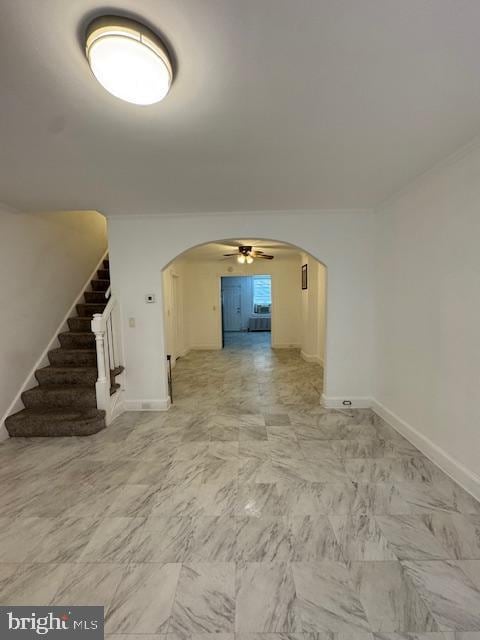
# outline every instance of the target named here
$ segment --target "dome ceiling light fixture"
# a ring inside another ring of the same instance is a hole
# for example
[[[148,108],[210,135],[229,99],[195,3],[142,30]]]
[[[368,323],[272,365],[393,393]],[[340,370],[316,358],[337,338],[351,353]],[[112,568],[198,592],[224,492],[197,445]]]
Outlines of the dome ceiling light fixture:
[[[119,99],[139,105],[150,105],[161,101],[168,94],[173,78],[172,64],[166,48],[158,36],[145,26],[132,19],[116,16],[104,16],[95,19],[89,24],[86,34],[85,50],[87,59],[94,76],[107,91]]]

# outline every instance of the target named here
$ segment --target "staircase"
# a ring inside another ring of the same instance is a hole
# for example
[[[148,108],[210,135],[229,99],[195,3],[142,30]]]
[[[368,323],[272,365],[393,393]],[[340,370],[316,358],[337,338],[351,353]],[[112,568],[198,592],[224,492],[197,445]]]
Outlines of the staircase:
[[[68,319],[69,331],[58,334],[60,348],[53,349],[48,354],[49,365],[36,371],[35,375],[39,386],[23,392],[22,399],[25,409],[8,417],[4,423],[11,437],[58,436],[78,436],[96,433],[105,427],[105,411],[98,410],[95,385],[98,377],[95,337],[91,330],[92,314],[101,314],[107,305],[106,293],[110,286],[109,261],[104,260],[102,269],[97,270],[97,279],[91,280],[91,291],[84,291],[84,303],[76,304],[77,316]],[[110,394],[115,393],[119,386],[114,379],[124,369],[120,367],[110,372]]]

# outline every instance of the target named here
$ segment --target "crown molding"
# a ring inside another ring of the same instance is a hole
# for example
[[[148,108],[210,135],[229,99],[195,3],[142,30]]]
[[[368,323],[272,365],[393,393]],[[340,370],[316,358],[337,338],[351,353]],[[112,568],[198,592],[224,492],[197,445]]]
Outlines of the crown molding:
[[[151,214],[139,214],[123,213],[109,214],[102,212],[109,220],[148,219],[164,218],[168,219],[187,218],[214,217],[222,217],[247,216],[251,217],[267,215],[278,216],[309,216],[332,215],[359,215],[372,214],[374,209],[359,208],[353,209],[325,209],[309,210],[303,209],[281,210],[232,211],[198,212],[157,213]]]

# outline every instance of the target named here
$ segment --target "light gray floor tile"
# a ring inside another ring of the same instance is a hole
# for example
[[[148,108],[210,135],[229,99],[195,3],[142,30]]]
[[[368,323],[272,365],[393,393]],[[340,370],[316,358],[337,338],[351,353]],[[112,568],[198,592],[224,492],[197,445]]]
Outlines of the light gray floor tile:
[[[350,569],[354,585],[366,612],[370,628],[375,631],[390,631],[415,632],[438,631],[438,626],[433,616],[415,589],[412,582],[405,576],[399,562],[371,562],[353,562]]]
[[[108,633],[136,633],[140,634],[167,633],[169,622],[180,572],[181,564],[129,564],[125,569],[120,582],[115,592],[105,618],[105,628]]]
[[[231,562],[235,560],[237,522],[235,518],[228,514],[221,516],[206,516],[195,519],[193,523],[194,530],[190,552],[188,560],[195,563],[212,562]]]
[[[294,544],[295,540],[293,532],[286,519],[280,516],[270,516],[264,515],[258,518],[246,516],[236,518],[235,561],[240,562],[288,562],[294,556]]]
[[[106,517],[148,517],[155,503],[157,494],[160,489],[160,485],[144,484],[126,484],[121,488],[111,506],[106,513]]]
[[[140,534],[138,543],[133,550],[131,557],[132,562],[141,563],[157,562],[162,563],[177,563],[185,561],[189,556],[193,540],[193,535],[195,528],[194,519],[190,517],[179,517],[166,515],[165,517],[150,517],[146,522]]]
[[[98,563],[94,564],[72,564],[64,565],[64,577],[54,595],[51,604],[58,606],[62,605],[91,606],[103,606],[106,611],[125,572],[125,565],[110,563]]]
[[[408,576],[434,616],[441,629],[465,631],[480,631],[480,591],[459,565],[452,561],[411,561],[402,562]]]
[[[0,601],[3,605],[46,606],[52,604],[52,600],[57,590],[63,581],[68,570],[68,565],[50,563],[46,564],[24,564],[15,565],[7,564],[0,564]]]
[[[335,535],[330,522],[327,516],[319,515],[304,515],[302,516],[289,516],[285,519],[290,529],[293,542],[293,550],[292,561],[299,562],[330,560],[344,562],[344,555]]]
[[[452,551],[442,544],[427,526],[421,516],[395,516],[376,516],[376,520],[391,550],[399,560],[414,559],[422,560],[441,559],[446,559],[454,557]]]
[[[354,513],[353,515],[335,516],[328,516],[343,554],[344,558],[349,561],[380,561],[397,560],[397,558],[389,546],[374,516],[360,513]]]
[[[270,515],[275,516],[284,515],[286,510],[285,504],[279,494],[275,484],[267,484],[257,483],[244,485],[239,487],[236,505],[235,515],[240,516],[259,517],[263,515]]]
[[[422,521],[440,543],[448,552],[448,557],[459,559],[480,559],[480,515],[435,512],[421,516]]]
[[[170,623],[170,631],[180,634],[201,633],[221,633],[234,631],[235,601],[235,565],[231,563],[210,563],[187,563],[182,566]]]
[[[323,504],[320,499],[321,493],[321,485],[318,483],[312,483],[293,480],[293,481],[284,480],[276,483],[277,489],[282,502],[285,504],[286,513],[292,516],[297,515],[317,515],[323,513]]]
[[[240,632],[268,633],[279,632],[300,632],[302,628],[302,623],[298,613],[294,583],[290,565],[278,563],[238,563],[236,574],[236,608],[235,631]]]
[[[292,563],[292,568],[296,590],[298,610],[300,614],[304,631],[313,632],[337,632],[354,633],[370,630],[365,611],[351,581],[349,572],[343,564],[337,562],[326,561],[314,563]]]
[[[102,562],[125,563],[130,561],[133,553],[139,546],[141,542],[146,519],[144,518],[134,518],[120,517],[110,518],[106,517],[100,521],[93,535],[88,543],[83,550],[79,557],[79,562]]]

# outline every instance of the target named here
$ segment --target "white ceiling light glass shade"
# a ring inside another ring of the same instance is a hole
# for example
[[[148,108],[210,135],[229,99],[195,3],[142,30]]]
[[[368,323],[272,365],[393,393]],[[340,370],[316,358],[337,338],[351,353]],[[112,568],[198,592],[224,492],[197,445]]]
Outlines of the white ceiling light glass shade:
[[[246,257],[246,260],[247,264],[252,264],[254,260],[252,256],[251,257],[250,255]]]
[[[237,261],[241,264],[244,264],[246,261],[246,257],[242,254],[237,257]]]
[[[166,48],[156,34],[142,24],[126,18],[111,16],[106,16],[96,19],[88,26],[86,37],[86,55],[93,74],[101,85],[110,93],[120,99],[139,105],[150,105],[161,101],[167,94],[170,88],[173,76],[172,67]]]

